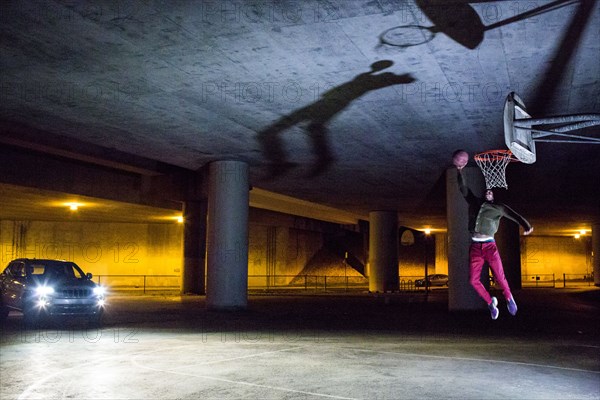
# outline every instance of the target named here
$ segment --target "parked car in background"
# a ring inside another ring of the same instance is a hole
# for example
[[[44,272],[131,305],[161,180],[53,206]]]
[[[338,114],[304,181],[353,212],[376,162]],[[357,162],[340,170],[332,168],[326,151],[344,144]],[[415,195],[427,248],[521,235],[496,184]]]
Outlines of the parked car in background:
[[[100,324],[105,306],[105,297],[104,288],[93,282],[91,273],[85,274],[81,268],[73,262],[61,260],[19,258],[11,261],[0,275],[0,320],[4,320],[11,310],[21,311],[25,324],[31,325],[44,319],[55,317],[85,317],[91,323],[95,325]]]
[[[427,276],[427,286],[431,287],[432,286],[448,286],[448,275],[444,274],[432,274]],[[418,287],[425,287],[425,279],[419,279],[415,280],[415,286]]]

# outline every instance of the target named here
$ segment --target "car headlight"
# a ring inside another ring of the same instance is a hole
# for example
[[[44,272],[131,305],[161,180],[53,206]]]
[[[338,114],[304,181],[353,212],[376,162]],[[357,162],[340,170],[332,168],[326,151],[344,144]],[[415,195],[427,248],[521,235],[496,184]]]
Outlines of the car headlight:
[[[95,286],[93,290],[94,295],[101,297],[103,297],[105,294],[105,288],[101,286]]]
[[[54,291],[53,287],[47,286],[40,286],[35,289],[35,291],[36,295],[41,296],[46,296],[50,295],[54,293]]]

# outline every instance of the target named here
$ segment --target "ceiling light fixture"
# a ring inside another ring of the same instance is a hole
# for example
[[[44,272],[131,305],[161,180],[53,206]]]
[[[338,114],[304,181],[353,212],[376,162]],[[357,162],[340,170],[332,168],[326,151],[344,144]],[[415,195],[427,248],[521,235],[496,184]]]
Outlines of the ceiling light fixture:
[[[77,211],[79,207],[83,205],[82,203],[72,202],[67,202],[69,203],[64,203],[65,206],[70,207],[68,208],[72,211]]]

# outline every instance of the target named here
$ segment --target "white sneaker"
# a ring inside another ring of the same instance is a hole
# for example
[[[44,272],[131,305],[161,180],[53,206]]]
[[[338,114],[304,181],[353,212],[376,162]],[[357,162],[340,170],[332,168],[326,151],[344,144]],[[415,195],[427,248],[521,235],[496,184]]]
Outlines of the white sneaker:
[[[490,309],[491,317],[494,321],[495,320],[497,319],[499,314],[499,310],[497,307],[498,302],[496,297],[492,297],[492,302],[489,304],[488,305],[489,311]]]
[[[517,312],[517,308],[518,310],[515,300],[514,302],[514,298],[510,298],[512,299],[507,300],[507,307],[510,314],[514,316]]]

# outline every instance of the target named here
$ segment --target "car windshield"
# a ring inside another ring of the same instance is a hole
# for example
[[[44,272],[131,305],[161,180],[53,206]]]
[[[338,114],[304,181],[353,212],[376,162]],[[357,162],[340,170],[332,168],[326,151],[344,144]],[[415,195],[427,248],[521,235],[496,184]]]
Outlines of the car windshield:
[[[79,267],[73,263],[64,262],[42,261],[30,264],[29,273],[35,277],[42,277],[50,279],[75,279],[73,278],[81,279],[85,277],[85,275]]]

